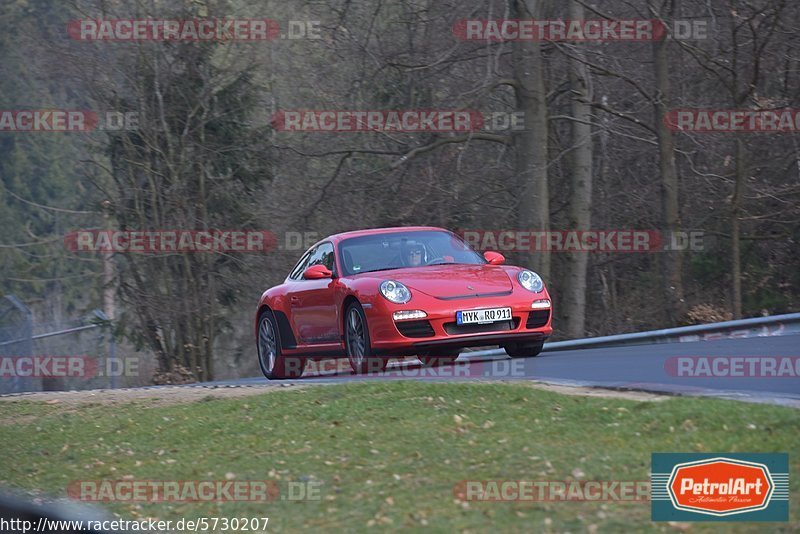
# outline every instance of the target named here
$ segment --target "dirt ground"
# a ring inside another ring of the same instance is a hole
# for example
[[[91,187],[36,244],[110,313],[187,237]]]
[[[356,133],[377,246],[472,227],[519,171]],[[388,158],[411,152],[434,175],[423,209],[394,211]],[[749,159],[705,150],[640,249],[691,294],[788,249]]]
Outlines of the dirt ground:
[[[303,384],[279,383],[265,383],[265,384],[229,387],[175,386],[164,386],[153,388],[135,388],[125,389],[27,393],[0,397],[0,402],[33,402],[62,407],[68,412],[81,405],[111,405],[123,403],[139,403],[144,407],[152,407],[196,402],[209,399],[237,398],[273,392],[302,389],[309,387],[332,385],[331,383]],[[669,396],[632,391],[619,391],[581,387],[565,386],[526,381],[514,381],[535,388],[562,394],[625,399],[637,401],[661,401]],[[8,423],[13,421],[6,421],[0,415],[0,423]]]

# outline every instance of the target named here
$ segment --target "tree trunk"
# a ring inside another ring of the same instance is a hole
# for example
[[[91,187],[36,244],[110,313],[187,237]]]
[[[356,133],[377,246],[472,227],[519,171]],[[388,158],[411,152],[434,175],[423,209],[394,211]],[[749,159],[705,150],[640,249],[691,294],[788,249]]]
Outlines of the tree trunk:
[[[744,149],[742,139],[737,139],[735,153],[735,179],[734,190],[731,202],[731,226],[732,254],[731,258],[732,266],[732,281],[733,319],[740,319],[742,316],[742,295],[741,272],[740,227],[740,222],[739,218],[741,207],[741,198],[744,185]]]
[[[665,233],[663,241],[668,243],[673,233],[679,231],[681,226],[679,202],[679,179],[674,154],[674,145],[672,133],[663,121],[664,117],[667,112],[671,95],[669,79],[669,69],[667,49],[669,43],[668,39],[654,40],[653,47],[656,91],[654,97],[654,121],[658,139],[659,159],[659,168],[661,176],[662,210],[662,225]],[[681,250],[670,250],[662,253],[663,291],[667,324],[674,325],[685,316],[686,311],[682,275],[683,254]],[[670,17],[674,6],[670,6]]]
[[[591,104],[592,96],[587,66],[582,62],[583,52],[580,44],[572,51],[576,57],[569,59],[569,74],[572,97],[571,107],[573,119],[572,123],[571,194],[569,212],[569,230],[589,230],[591,226],[592,174],[593,148],[591,134]],[[588,252],[575,252],[567,255],[563,282],[562,299],[563,315],[567,337],[572,338],[584,337],[585,329],[587,275],[589,256]],[[584,13],[583,6],[574,0],[570,1],[569,16],[570,20],[582,20]]]
[[[517,110],[523,113],[525,128],[517,133],[515,141],[516,155],[515,166],[519,198],[518,214],[517,218],[520,230],[549,231],[549,202],[547,172],[547,150],[548,134],[546,93],[543,79],[544,73],[540,43],[536,41],[515,41],[512,46],[512,58],[514,74],[517,84]],[[523,253],[522,262],[536,271],[547,281],[550,274],[550,254],[547,250],[534,253]],[[534,0],[511,0],[511,8],[514,18],[540,18],[542,2]]]
[[[115,297],[117,290],[115,286],[115,274],[113,252],[107,251],[103,253],[103,288],[102,292],[103,298],[103,310],[107,318],[113,321],[116,316],[116,304]],[[111,219],[107,209],[103,214],[105,230],[112,230]]]

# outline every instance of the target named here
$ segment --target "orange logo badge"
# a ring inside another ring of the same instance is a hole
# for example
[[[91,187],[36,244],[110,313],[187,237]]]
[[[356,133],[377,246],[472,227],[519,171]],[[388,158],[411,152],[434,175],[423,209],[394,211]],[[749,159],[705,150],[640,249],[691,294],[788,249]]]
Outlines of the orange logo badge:
[[[774,484],[768,468],[763,464],[719,457],[692,462],[681,463],[674,466],[667,485],[670,499],[676,509],[717,516],[723,516],[761,510],[769,505],[774,489]]]

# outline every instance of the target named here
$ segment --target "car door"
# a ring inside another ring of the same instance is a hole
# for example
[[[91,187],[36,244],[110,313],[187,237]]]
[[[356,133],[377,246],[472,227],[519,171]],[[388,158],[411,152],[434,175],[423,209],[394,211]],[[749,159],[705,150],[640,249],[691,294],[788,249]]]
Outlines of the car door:
[[[338,312],[335,301],[336,279],[329,278],[313,280],[304,279],[301,272],[314,265],[325,265],[330,271],[335,272],[334,249],[332,243],[326,242],[319,245],[311,251],[306,262],[300,267],[297,279],[293,280],[288,292],[291,314],[292,325],[300,344],[307,345],[313,345],[339,342],[338,321]]]

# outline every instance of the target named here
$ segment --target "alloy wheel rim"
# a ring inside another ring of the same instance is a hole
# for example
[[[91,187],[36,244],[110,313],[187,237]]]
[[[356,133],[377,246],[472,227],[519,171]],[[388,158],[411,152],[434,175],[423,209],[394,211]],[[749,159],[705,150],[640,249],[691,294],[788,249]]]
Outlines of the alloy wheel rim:
[[[347,335],[348,355],[356,366],[360,366],[363,361],[365,353],[365,344],[363,323],[359,314],[356,309],[351,309],[348,317],[347,326]]]
[[[262,321],[259,330],[259,355],[265,368],[269,374],[272,372],[274,367],[277,353],[277,346],[275,338],[275,334],[271,322],[265,317]]]

